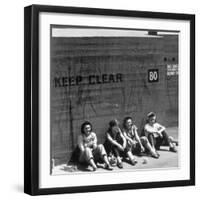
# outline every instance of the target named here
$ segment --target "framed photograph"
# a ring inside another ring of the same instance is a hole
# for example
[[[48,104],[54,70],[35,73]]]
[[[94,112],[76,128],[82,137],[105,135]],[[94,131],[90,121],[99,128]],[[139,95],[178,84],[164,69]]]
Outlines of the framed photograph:
[[[88,8],[35,5],[25,7],[24,30],[25,73],[24,88],[25,93],[24,134],[24,192],[33,195],[117,190],[163,187],[194,185],[195,181],[195,16],[191,14],[182,14]]]

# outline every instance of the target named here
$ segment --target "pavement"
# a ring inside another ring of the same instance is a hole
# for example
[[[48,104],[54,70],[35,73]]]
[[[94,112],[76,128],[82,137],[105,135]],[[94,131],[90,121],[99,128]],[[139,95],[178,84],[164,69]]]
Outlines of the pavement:
[[[119,169],[117,166],[113,166],[113,171],[125,171],[145,169],[160,169],[177,168],[179,165],[179,161],[178,157],[179,153],[169,152],[169,147],[163,146],[162,146],[160,150],[158,152],[160,155],[159,159],[156,159],[149,156],[145,154],[146,155],[139,156],[135,156],[137,161],[137,164],[133,166],[126,161],[123,162],[123,169]],[[62,165],[58,165],[53,168],[52,173],[54,175],[78,173],[87,173],[85,172],[95,173],[102,172],[109,173],[111,172],[105,169],[103,164],[99,164],[98,167],[97,171],[93,172],[92,171],[90,167],[88,167],[81,165],[76,165],[72,164],[70,165],[64,164],[60,164]],[[178,141],[178,128],[176,127],[169,127],[171,128],[167,128],[167,133],[171,136],[177,141]],[[177,145],[177,149],[178,151],[178,147]]]

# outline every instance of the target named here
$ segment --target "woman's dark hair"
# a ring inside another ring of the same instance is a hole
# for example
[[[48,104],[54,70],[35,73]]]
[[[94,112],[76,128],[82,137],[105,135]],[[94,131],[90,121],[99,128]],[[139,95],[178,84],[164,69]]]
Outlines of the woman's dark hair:
[[[81,126],[81,133],[84,134],[85,134],[84,129],[86,125],[90,125],[91,129],[92,132],[92,125],[89,121],[85,121]]]
[[[113,119],[115,120],[111,120],[109,123],[110,128],[111,128],[115,126],[119,126],[119,123],[117,119]]]
[[[156,117],[156,114],[153,112],[151,112],[147,114],[147,122],[149,122],[149,119],[153,117]]]
[[[128,120],[132,120],[133,123],[133,118],[129,116],[128,116],[124,118],[123,123],[123,128],[128,128],[126,127],[126,123]]]

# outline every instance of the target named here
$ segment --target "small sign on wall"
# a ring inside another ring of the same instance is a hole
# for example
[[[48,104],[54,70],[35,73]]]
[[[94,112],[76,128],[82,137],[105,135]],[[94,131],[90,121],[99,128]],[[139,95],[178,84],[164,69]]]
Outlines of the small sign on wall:
[[[173,76],[178,75],[178,64],[168,64],[167,67],[167,76]]]
[[[159,80],[159,73],[158,69],[149,69],[148,72],[148,82],[158,82]]]

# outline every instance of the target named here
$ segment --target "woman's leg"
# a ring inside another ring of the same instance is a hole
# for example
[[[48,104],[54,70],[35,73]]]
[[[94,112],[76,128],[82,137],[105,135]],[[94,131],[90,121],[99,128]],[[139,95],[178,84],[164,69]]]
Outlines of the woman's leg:
[[[152,157],[157,158],[159,158],[159,154],[156,152],[155,148],[153,149],[148,140],[146,137],[147,136],[142,136],[140,139],[143,146],[149,151],[152,156]]]
[[[94,153],[99,155],[104,162],[105,164],[105,168],[109,170],[112,170],[113,169],[110,164],[108,160],[107,154],[103,145],[101,144],[100,143],[94,151]]]
[[[156,151],[155,146],[155,139],[153,135],[154,134],[149,134],[148,137],[148,139],[153,151]]]
[[[128,142],[130,141],[127,141],[127,145],[125,149],[125,155],[128,156],[129,160],[133,166],[134,165],[137,163],[135,156],[134,157],[133,153],[132,149],[133,151],[133,146]]]
[[[117,160],[117,165],[119,168],[123,168],[122,160],[121,159],[119,151],[116,147],[113,147],[113,152]]]
[[[94,156],[93,158],[92,150],[90,148],[86,147],[84,152],[85,156],[85,160],[89,163],[88,164],[92,166],[94,172],[95,170],[96,172],[97,167],[94,161]]]
[[[164,132],[163,130],[162,134],[163,138],[163,142],[164,142],[169,146],[169,150],[173,152],[177,152],[177,151],[174,144],[173,143],[174,140],[173,139],[170,135],[169,137],[168,135],[165,130]]]
[[[127,153],[126,153],[132,165],[135,165],[137,162],[135,157],[132,153],[131,151],[127,151]]]
[[[105,164],[105,168],[109,170],[113,170],[113,168],[112,168],[108,159],[107,155],[104,155],[103,158]]]
[[[88,161],[91,166],[92,166],[94,172],[95,171],[97,170],[97,167],[95,163],[93,158],[90,158],[92,159],[88,159],[90,160]]]

